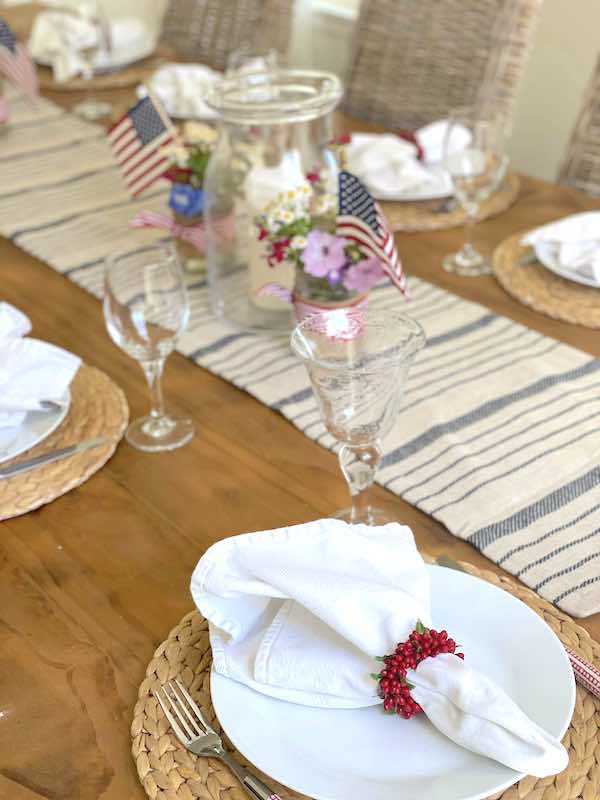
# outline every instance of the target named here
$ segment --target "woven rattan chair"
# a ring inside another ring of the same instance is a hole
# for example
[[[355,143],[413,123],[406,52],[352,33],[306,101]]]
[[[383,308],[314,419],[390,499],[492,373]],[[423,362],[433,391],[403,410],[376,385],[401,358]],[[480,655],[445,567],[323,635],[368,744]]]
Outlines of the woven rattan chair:
[[[175,50],[179,57],[206,64],[216,69],[226,69],[229,53],[242,49],[250,54],[265,52],[272,48],[281,53],[286,53],[288,48],[292,18],[293,0],[170,0],[164,19],[161,40]]]
[[[585,93],[583,105],[570,140],[565,160],[559,172],[559,182],[573,186],[594,195],[600,196],[600,57],[599,57],[590,83]]]
[[[349,114],[396,128],[414,128],[447,115],[450,108],[479,102],[485,95],[506,117],[508,124],[512,121],[517,86],[527,59],[542,0],[363,0],[357,25],[344,109]]]

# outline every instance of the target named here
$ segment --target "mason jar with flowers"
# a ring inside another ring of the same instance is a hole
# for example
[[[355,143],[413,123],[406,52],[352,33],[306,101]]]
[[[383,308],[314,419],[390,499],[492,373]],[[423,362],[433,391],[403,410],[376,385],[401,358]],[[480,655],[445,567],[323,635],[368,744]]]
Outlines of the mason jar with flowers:
[[[271,202],[255,220],[258,240],[267,244],[267,263],[273,270],[273,282],[267,283],[259,290],[260,294],[274,296],[293,304],[296,318],[300,320],[309,314],[328,309],[366,305],[369,290],[386,275],[379,260],[358,244],[337,233],[338,195],[323,190],[318,172],[307,174],[307,180],[295,189],[282,192]],[[293,263],[295,276],[293,292],[277,284],[277,266],[285,262]]]
[[[196,122],[189,122],[184,124],[181,139],[162,148],[162,152],[169,158],[171,165],[164,175],[172,183],[168,203],[173,213],[176,224],[183,229],[188,229],[188,236],[179,236],[176,240],[177,251],[184,269],[189,272],[201,272],[205,270],[203,213],[205,204],[204,181],[207,164],[218,137],[216,130],[208,125]]]

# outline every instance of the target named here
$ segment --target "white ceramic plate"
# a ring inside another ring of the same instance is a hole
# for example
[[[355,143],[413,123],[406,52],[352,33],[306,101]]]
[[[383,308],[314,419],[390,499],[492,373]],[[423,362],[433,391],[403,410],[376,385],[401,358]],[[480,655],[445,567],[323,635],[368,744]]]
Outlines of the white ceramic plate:
[[[600,284],[591,274],[588,276],[579,271],[561,264],[559,257],[559,245],[552,242],[538,242],[535,247],[536,256],[539,260],[547,269],[561,277],[588,286],[596,288],[600,288]]]
[[[213,672],[211,683],[212,700],[217,716],[232,742],[248,760],[277,781],[316,800],[482,800],[516,783],[522,776],[496,762],[462,749],[438,732],[421,716],[406,721],[383,713],[380,706],[353,710],[318,709],[284,702],[266,696]],[[554,735],[562,737],[568,726],[574,709],[575,687],[572,669],[562,645],[550,628],[527,605],[491,584],[461,572],[431,566],[433,626],[448,629],[461,644],[470,663],[497,681],[532,719]]]
[[[404,192],[382,193],[380,192],[372,193],[377,199],[385,201],[404,202],[413,202],[442,199],[453,195],[453,187],[451,178],[445,170],[441,167],[432,166],[428,168],[430,172],[435,178],[435,183],[428,183]]]
[[[145,35],[125,48],[115,48],[111,53],[98,52],[94,58],[94,73],[99,75],[123,69],[132,65],[146,58],[152,54],[156,47],[155,38],[147,32]],[[50,59],[39,56],[34,59],[38,64],[49,67],[52,63]]]

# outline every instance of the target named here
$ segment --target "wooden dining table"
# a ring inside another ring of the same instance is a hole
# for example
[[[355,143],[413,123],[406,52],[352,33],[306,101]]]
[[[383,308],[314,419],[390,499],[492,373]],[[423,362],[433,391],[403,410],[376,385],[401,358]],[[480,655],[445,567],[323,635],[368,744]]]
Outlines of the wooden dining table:
[[[144,797],[130,752],[130,725],[137,692],[155,648],[192,607],[188,581],[195,564],[209,545],[228,535],[283,526],[324,517],[347,503],[347,490],[335,456],[304,436],[279,414],[177,353],[168,358],[164,387],[170,409],[193,418],[198,430],[192,443],[176,452],[147,455],[122,442],[110,462],[81,486],[40,509],[0,523],[0,799],[5,800],[139,800]],[[108,374],[125,391],[133,419],[147,411],[148,396],[141,370],[108,339],[99,301],[34,257],[0,239],[0,298],[14,304],[31,316],[35,336],[69,349]],[[397,235],[405,271],[600,358],[600,332],[553,320],[519,304],[491,277],[465,278],[443,272],[442,257],[462,245],[464,229]],[[510,234],[574,212],[600,208],[600,200],[555,184],[521,175],[520,197],[510,210],[475,226],[476,243],[489,252]],[[433,556],[444,554],[502,574],[500,569],[425,514],[377,486],[375,494],[395,505],[398,520],[412,527],[420,550]],[[134,97],[129,89],[106,93],[119,114]],[[75,92],[48,92],[50,98],[68,108],[80,98]],[[579,621],[595,638],[600,640],[600,614]],[[337,127],[348,130],[369,128],[340,114]]]

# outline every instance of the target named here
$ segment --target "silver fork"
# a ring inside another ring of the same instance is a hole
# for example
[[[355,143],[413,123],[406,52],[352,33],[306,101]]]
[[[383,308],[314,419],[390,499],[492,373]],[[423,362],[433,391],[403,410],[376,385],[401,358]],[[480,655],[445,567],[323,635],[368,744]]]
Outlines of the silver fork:
[[[223,747],[221,739],[205,720],[200,709],[179,680],[173,680],[153,692],[179,741],[189,750],[196,755],[217,758],[228,766],[252,800],[281,800],[278,795],[241,765],[237,763]]]

